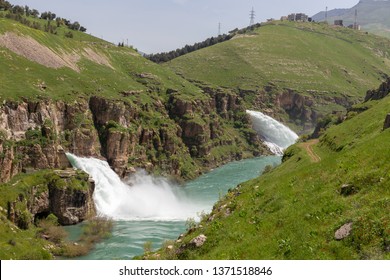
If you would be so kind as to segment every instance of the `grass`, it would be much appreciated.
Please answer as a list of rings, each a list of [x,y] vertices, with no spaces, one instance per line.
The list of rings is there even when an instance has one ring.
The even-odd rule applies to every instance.
[[[3,260],[21,259],[24,260],[33,260],[52,259],[53,257],[49,250],[48,243],[41,239],[37,237],[37,232],[36,228],[32,228],[28,230],[22,230],[18,228],[10,222],[7,219],[4,213],[0,213],[0,233],[1,231],[0,240],[0,259]]]
[[[383,123],[390,106],[390,97],[369,103],[370,109],[327,130],[313,149],[321,158],[321,162],[313,163],[305,150],[299,145],[292,146],[286,153],[283,164],[267,172],[258,178],[240,185],[215,205],[212,213],[201,221],[202,226],[188,232],[179,245],[175,245],[174,252],[164,255],[165,249],[160,250],[162,258],[197,259],[375,259],[390,259],[390,155],[387,144],[390,139],[390,130],[382,131]],[[353,223],[351,235],[338,242],[334,236],[337,229],[349,222]],[[185,245],[201,233],[207,236],[207,241],[201,248],[191,249]],[[353,185],[356,193],[349,195],[341,195],[341,186],[345,184]]]

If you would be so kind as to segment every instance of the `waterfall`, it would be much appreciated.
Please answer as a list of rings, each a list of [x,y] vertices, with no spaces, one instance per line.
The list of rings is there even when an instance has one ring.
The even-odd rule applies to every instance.
[[[279,155],[283,155],[283,152],[286,148],[295,143],[298,138],[298,135],[286,126],[272,118],[260,112],[247,110],[247,112],[250,116],[252,120],[253,124],[253,129],[263,138],[264,142],[274,154]]]
[[[139,171],[127,182],[123,182],[115,172],[110,167],[107,162],[93,158],[81,158],[67,152],[67,156],[73,167],[84,171],[90,175],[95,182],[94,200],[98,213],[116,220],[150,220],[154,221],[185,220],[191,217],[196,218],[197,213],[199,213],[205,208],[202,204],[190,200],[179,186],[172,186],[166,179],[153,177],[149,175],[144,171]]]

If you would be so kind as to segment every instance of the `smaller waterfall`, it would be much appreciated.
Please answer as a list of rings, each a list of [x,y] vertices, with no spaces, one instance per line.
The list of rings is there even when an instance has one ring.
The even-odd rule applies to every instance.
[[[283,155],[283,152],[286,148],[295,143],[298,138],[298,135],[286,126],[272,118],[260,112],[247,110],[247,112],[251,118],[253,123],[253,129],[263,138],[264,142],[274,154],[279,155]]]

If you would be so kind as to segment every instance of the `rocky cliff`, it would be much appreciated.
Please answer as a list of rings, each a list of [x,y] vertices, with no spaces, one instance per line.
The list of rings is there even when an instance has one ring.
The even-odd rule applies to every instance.
[[[20,172],[50,168],[63,168],[70,167],[64,152],[70,152],[80,156],[90,156],[107,159],[112,168],[122,177],[133,171],[135,166],[166,175],[184,179],[193,177],[205,168],[210,168],[232,159],[239,159],[250,154],[266,152],[262,147],[259,140],[250,128],[250,121],[247,117],[240,97],[232,93],[221,90],[205,89],[203,98],[189,98],[176,90],[167,90],[166,99],[162,98],[147,102],[140,100],[117,100],[94,96],[86,99],[78,99],[69,103],[61,101],[40,100],[36,101],[5,102],[0,108],[0,182],[6,182]],[[226,148],[222,154],[218,149]]]

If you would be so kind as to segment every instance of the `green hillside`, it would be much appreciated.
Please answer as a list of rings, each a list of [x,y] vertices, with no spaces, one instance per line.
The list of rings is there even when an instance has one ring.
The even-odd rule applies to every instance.
[[[266,24],[250,33],[239,35],[229,41],[185,55],[165,64],[169,68],[189,80],[234,89],[240,92],[248,102],[249,106],[259,109],[273,108],[278,95],[286,91],[296,93],[312,103],[309,109],[320,115],[324,113],[340,110],[349,105],[363,99],[365,92],[370,88],[374,87],[390,73],[390,41],[386,39],[344,28],[331,27],[324,24],[312,23],[273,22]],[[296,117],[290,112],[290,121],[295,121]],[[315,118],[309,121],[316,122]]]
[[[199,96],[200,90],[188,82],[172,73],[146,60],[134,50],[126,47],[121,48],[79,31],[72,31],[74,38],[67,38],[64,34],[69,31],[65,26],[57,29],[57,35],[28,27],[12,20],[0,17],[0,56],[2,61],[0,70],[1,74],[0,81],[2,88],[0,92],[0,99],[37,98],[63,99],[68,100],[76,97],[96,95],[114,98],[123,98],[122,92],[134,91],[139,92],[147,92],[152,87],[158,88],[162,91],[167,88],[175,88],[179,86],[181,91],[186,94]],[[9,45],[14,46],[18,45],[17,52],[10,50]],[[149,72],[150,75],[141,75]]]
[[[390,155],[389,151],[390,129],[383,131],[384,120],[390,109],[390,96],[380,101],[372,101],[363,105],[369,109],[353,117],[354,113],[341,124],[330,128],[319,140],[296,144],[288,149],[284,157],[284,163],[255,180],[241,184],[215,205],[211,214],[203,218],[199,226],[190,230],[185,236],[182,243],[175,243],[173,250],[162,249],[163,258],[196,259],[390,259]],[[352,232],[341,240],[336,240],[335,233],[341,226],[352,223]],[[202,233],[208,238],[202,247],[196,248],[190,244],[191,240]]]

